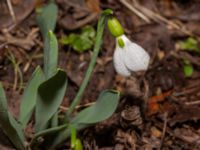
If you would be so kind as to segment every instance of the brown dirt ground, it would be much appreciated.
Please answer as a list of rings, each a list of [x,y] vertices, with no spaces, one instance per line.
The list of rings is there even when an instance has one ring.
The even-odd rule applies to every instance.
[[[129,78],[125,78],[116,74],[113,65],[112,60],[115,44],[115,39],[105,30],[103,45],[91,80],[80,105],[85,105],[94,101],[103,89],[109,89],[113,88],[121,91],[123,95],[117,110],[111,118],[95,125],[80,132],[78,135],[83,142],[84,149],[89,150],[150,150],[155,149],[172,150],[200,150],[200,54],[194,52],[179,50],[178,42],[191,36],[200,41],[200,2],[197,0],[185,1],[187,0],[179,0],[175,1],[171,0],[141,0],[139,4],[135,0],[131,1],[119,0],[76,0],[72,1],[56,0],[59,7],[59,16],[57,21],[56,34],[59,39],[64,34],[68,34],[74,32],[79,32],[82,27],[89,25],[96,27],[99,11],[108,8],[113,9],[117,18],[121,21],[126,33],[130,39],[136,42],[146,49],[151,56],[151,62],[148,70],[144,73],[135,74]],[[6,2],[0,2],[1,9],[0,16],[0,80],[4,86],[8,100],[10,110],[17,118],[19,110],[20,99],[23,89],[35,67],[42,64],[42,55],[43,45],[39,31],[36,24],[34,11],[32,11],[35,7],[34,0],[12,0],[15,11],[18,20],[17,24],[13,26],[12,19],[8,13]],[[80,54],[76,52],[70,47],[59,45],[59,66],[65,70],[69,79],[69,85],[62,107],[67,108],[73,99],[80,85],[91,56],[91,50]],[[194,74],[190,77],[185,77],[183,71],[183,59],[188,59],[194,68]],[[12,53],[23,75],[23,83],[20,87],[20,78],[19,74],[9,58]],[[9,149],[9,142],[0,130],[0,149]],[[69,143],[66,141],[60,149],[69,149]],[[139,13],[131,11],[129,7],[135,9],[139,10]],[[38,0],[37,6],[44,3]],[[22,7],[29,8],[21,12]],[[130,2],[128,6],[122,2]],[[143,17],[139,17],[141,13]]]

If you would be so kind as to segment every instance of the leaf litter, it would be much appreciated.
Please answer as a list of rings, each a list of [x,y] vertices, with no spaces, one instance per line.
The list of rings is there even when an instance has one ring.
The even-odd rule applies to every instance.
[[[161,2],[144,0],[139,3],[134,1],[133,7],[138,10],[142,10],[139,17],[137,13],[129,11],[126,5],[122,4],[122,0],[120,2],[112,0],[98,2],[78,0],[71,2],[60,0],[56,0],[59,7],[59,14],[58,25],[56,31],[58,37],[72,33],[80,33],[81,29],[87,25],[95,26],[98,17],[98,13],[101,9],[112,8],[119,19],[125,28],[127,33],[132,40],[137,42],[142,45],[148,50],[152,58],[149,70],[144,74],[137,74],[135,78],[131,78],[127,79],[117,75],[114,71],[113,66],[111,61],[114,48],[114,39],[105,33],[103,47],[91,81],[80,105],[84,107],[91,103],[96,99],[99,92],[106,88],[116,88],[124,93],[117,110],[112,117],[80,132],[79,135],[84,144],[85,149],[98,149],[103,150],[110,149],[161,149],[199,149],[200,133],[199,134],[200,116],[200,95],[199,91],[200,77],[200,58],[198,53],[191,51],[191,49],[197,49],[194,41],[190,40],[188,44],[182,46],[183,51],[175,44],[181,41],[185,43],[192,33],[199,44],[199,5],[198,0],[180,3],[180,1],[174,2],[171,0]],[[0,51],[0,79],[6,85],[6,91],[9,101],[9,107],[16,116],[20,109],[16,106],[20,101],[14,102],[15,96],[20,99],[21,91],[13,91],[13,80],[15,76],[11,62],[5,56],[6,48],[13,52],[17,60],[22,62],[19,67],[23,70],[29,59],[29,67],[23,72],[25,84],[31,73],[37,64],[41,64],[42,43],[40,43],[41,38],[38,34],[34,17],[33,8],[36,6],[32,5],[26,6],[27,10],[22,16],[20,11],[15,11],[15,15],[20,18],[17,26],[8,31],[9,39],[5,32],[0,35],[1,42]],[[88,51],[80,54],[74,51],[68,46],[60,46],[59,65],[67,71],[67,75],[69,79],[69,89],[62,104],[62,108],[68,108],[70,102],[73,98],[81,82],[92,52]],[[184,66],[183,59],[187,59],[193,67],[193,74],[185,78],[183,70]],[[5,14],[10,16],[7,11],[0,17],[1,27],[10,28],[11,17],[5,17],[9,20],[4,22]],[[151,10],[151,14],[158,17],[156,20],[146,14],[147,9]],[[67,140],[59,149],[65,149],[69,147]],[[8,145],[6,140],[1,140],[1,147]],[[23,7],[13,1],[14,8]],[[150,22],[141,19],[141,15],[145,16]],[[23,45],[20,39],[26,39],[26,43]],[[164,23],[159,21],[159,16],[164,19]],[[171,22],[179,24],[177,28]],[[2,7],[6,9],[4,4],[0,1]],[[30,36],[31,31],[37,34]],[[187,28],[186,33],[182,28]],[[189,47],[191,42],[193,44],[191,48]]]

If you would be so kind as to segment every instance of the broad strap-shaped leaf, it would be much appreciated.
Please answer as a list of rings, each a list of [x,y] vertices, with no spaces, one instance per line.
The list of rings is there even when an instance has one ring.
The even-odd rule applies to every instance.
[[[36,104],[37,97],[37,93],[39,85],[45,80],[45,77],[43,72],[41,68],[38,66],[35,70],[32,75],[32,77],[27,86],[26,89],[25,89],[21,100],[20,111],[19,121],[21,122],[24,129],[29,120],[32,115],[34,108]]]
[[[117,107],[120,97],[120,93],[112,90],[106,90],[101,93],[95,104],[83,110],[79,113],[77,115],[73,120],[72,118],[71,125],[72,123],[75,127],[76,125],[76,130],[80,130],[89,126],[92,124],[102,121],[108,118],[113,114]],[[56,149],[55,148],[56,146],[61,143],[68,138],[69,138],[70,134],[70,129],[68,128],[63,131],[59,133],[52,143],[50,150]]]
[[[108,118],[113,114],[117,107],[120,97],[120,93],[112,90],[106,90],[102,92],[98,98],[96,103],[93,105],[83,110],[79,113],[78,114],[72,121],[72,123],[79,124],[91,124],[99,122],[104,120]]]
[[[57,70],[58,52],[58,45],[56,37],[53,33],[53,32],[55,28],[58,11],[57,5],[53,2],[50,2],[48,5],[42,8],[38,8],[36,12],[37,12],[37,22],[40,29],[41,30],[44,42],[44,71],[46,79],[48,79],[53,76],[56,72]]]
[[[80,130],[89,126],[92,124],[102,121],[108,118],[113,114],[117,107],[120,97],[120,96],[119,92],[111,90],[106,90],[102,92],[97,100],[97,102],[93,105],[83,110],[79,113],[77,115],[73,120],[72,118],[71,124],[76,127],[76,130]],[[52,150],[59,144],[68,138],[69,138],[70,134],[70,129],[68,128],[63,131],[58,133],[58,135],[54,140],[52,143],[51,148]]]
[[[64,125],[55,126],[57,127],[50,128],[43,130],[42,131],[37,133],[38,134],[35,134],[30,143],[30,148],[33,149],[35,148],[32,148],[36,145],[34,144],[38,145],[37,140],[39,140],[37,139],[41,137],[45,138],[46,137],[44,136],[49,137],[53,134],[55,134],[62,131],[65,131],[63,130],[68,128],[68,124],[62,124]]]
[[[67,85],[67,77],[65,72],[61,70],[58,70],[56,74],[54,76],[47,80],[39,86],[38,93],[38,98],[36,104],[36,115],[35,113],[36,121],[36,129],[35,127],[36,132],[38,132],[42,130],[47,128],[48,124],[49,121],[56,112],[58,109],[62,101],[63,100]]]
[[[18,150],[25,150],[25,147],[23,143],[24,141],[24,137],[21,125],[18,123],[8,111],[7,107],[7,103],[4,91],[1,82],[0,85],[0,126],[3,130],[6,135],[7,135],[10,140]]]
[[[44,71],[46,79],[48,79],[53,76],[56,72],[57,70],[58,54],[58,46],[57,39],[53,32],[51,31],[49,31],[48,36],[45,41],[44,50]]]
[[[56,4],[52,2],[50,2],[47,6],[40,8],[38,8],[36,9],[37,17],[36,16],[37,23],[42,33],[44,40],[47,35],[49,31],[49,30],[54,31],[56,24],[57,16],[58,12],[58,8]]]

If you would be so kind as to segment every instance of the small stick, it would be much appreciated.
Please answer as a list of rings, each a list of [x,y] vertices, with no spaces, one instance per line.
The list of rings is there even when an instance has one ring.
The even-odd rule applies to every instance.
[[[7,0],[7,3],[10,14],[14,22],[15,24],[16,22],[16,17],[13,9],[12,4],[10,0]]]
[[[126,7],[132,11],[138,16],[148,23],[150,23],[151,22],[149,18],[147,17],[142,13],[134,7],[129,4],[126,0],[120,0],[120,2],[126,6]]]
[[[162,150],[163,145],[166,132],[167,124],[167,118],[168,114],[166,111],[164,114],[164,124],[163,128],[161,141],[160,144],[159,150]]]
[[[92,103],[88,103],[83,105],[79,105],[74,108],[77,109],[78,109],[82,107],[87,107],[92,105],[96,102],[90,102]],[[68,107],[60,106],[59,109],[60,107],[61,111],[65,112],[69,110],[69,108]]]
[[[142,19],[148,23],[150,23],[152,20],[159,23],[160,22],[162,22],[175,29],[179,30],[183,33],[187,35],[194,36],[192,32],[186,29],[184,25],[181,22],[180,25],[170,20],[168,20],[168,19],[153,11],[145,7],[140,5],[136,0],[133,0],[133,5],[132,5],[126,0],[119,0],[121,3],[134,13]],[[197,39],[199,40],[198,36]]]
[[[7,42],[3,42],[5,43],[0,44],[0,50],[4,48],[7,44]],[[0,36],[0,38],[1,38],[1,37]]]
[[[196,105],[200,104],[200,100],[196,100],[196,101],[187,102],[184,104],[189,105]]]

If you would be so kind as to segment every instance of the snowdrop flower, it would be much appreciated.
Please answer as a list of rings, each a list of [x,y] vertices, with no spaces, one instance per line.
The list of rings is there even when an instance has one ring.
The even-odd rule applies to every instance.
[[[130,41],[125,35],[121,35],[123,36],[118,37],[116,41],[117,41],[116,48],[114,52],[114,58],[113,56],[114,66],[118,74],[125,76],[130,76],[132,70],[134,72],[138,71],[147,70],[150,58],[149,54],[140,46],[135,43]],[[120,41],[124,43],[120,45]]]
[[[124,34],[123,28],[117,19],[113,17],[114,18],[109,19],[108,22],[108,28],[112,35],[116,37],[116,46],[113,57],[114,65],[116,72],[121,75],[126,77],[131,75],[132,70],[133,72],[147,70],[149,64],[150,58],[149,54],[140,46],[133,42],[128,39]]]

